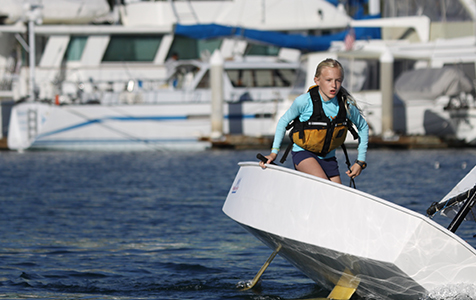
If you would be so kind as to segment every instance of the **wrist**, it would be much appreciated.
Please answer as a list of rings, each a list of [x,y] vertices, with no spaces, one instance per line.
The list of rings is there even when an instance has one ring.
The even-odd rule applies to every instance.
[[[355,164],[358,164],[362,169],[362,170],[366,168],[367,167],[367,163],[364,161],[357,160],[356,159]]]

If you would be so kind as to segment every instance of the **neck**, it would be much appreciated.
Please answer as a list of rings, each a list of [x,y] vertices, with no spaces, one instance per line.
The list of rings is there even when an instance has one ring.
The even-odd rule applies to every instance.
[[[322,100],[322,101],[326,102],[330,100],[332,98],[327,97],[326,95],[322,94],[320,90],[319,89],[319,94]]]

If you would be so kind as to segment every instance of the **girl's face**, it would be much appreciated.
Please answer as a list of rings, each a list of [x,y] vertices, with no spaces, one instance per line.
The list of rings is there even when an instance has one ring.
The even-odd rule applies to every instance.
[[[324,101],[327,101],[335,97],[340,90],[343,78],[340,69],[336,67],[324,67],[321,72],[319,76],[314,78],[315,84],[319,86],[319,91],[321,96]]]

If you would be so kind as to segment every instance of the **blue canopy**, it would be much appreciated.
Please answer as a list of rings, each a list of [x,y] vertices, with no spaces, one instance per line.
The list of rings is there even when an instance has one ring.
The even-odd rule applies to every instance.
[[[351,29],[347,29],[335,34],[316,36],[296,34],[289,34],[272,31],[266,31],[236,27],[226,26],[215,24],[183,25],[177,24],[175,28],[175,34],[195,39],[208,39],[232,36],[239,37],[253,41],[281,47],[292,48],[300,50],[304,52],[319,51],[326,51],[330,46],[332,41],[343,41]],[[380,28],[354,28],[355,40],[364,39],[381,39]]]

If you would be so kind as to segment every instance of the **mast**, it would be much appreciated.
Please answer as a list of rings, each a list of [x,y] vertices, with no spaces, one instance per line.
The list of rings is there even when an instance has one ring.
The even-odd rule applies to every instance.
[[[34,102],[35,98],[35,68],[36,64],[35,57],[35,24],[41,24],[42,22],[41,10],[42,6],[41,5],[29,3],[27,7],[28,7],[28,11],[26,13],[26,19],[28,22],[28,29],[29,41],[28,39],[29,47],[29,79],[29,100]]]

